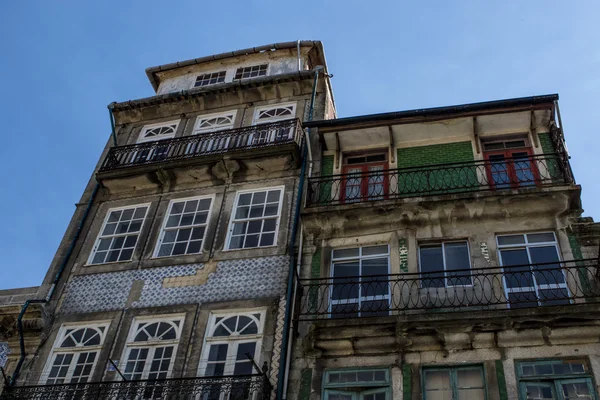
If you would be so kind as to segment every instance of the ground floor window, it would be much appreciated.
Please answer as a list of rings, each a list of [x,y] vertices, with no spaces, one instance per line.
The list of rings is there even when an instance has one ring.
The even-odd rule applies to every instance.
[[[367,368],[365,369],[355,369],[333,370],[326,371],[324,375],[324,389],[323,400],[391,400],[391,389],[390,374],[388,369]]]
[[[471,366],[451,367],[429,367],[423,369],[423,392],[425,400],[460,400],[464,399],[473,400],[486,400],[486,394],[483,366],[478,365]]]
[[[579,399],[586,400],[597,400],[598,398],[594,388],[588,363],[583,359],[559,360],[520,361],[516,366],[519,379],[519,394],[521,400],[544,400],[548,399],[565,400]]]

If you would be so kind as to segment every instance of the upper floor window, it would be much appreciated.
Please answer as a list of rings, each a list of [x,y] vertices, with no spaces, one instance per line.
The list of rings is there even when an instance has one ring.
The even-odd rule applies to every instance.
[[[550,360],[524,361],[517,362],[516,371],[519,382],[519,398],[522,400],[547,399],[568,400],[573,399],[594,400],[598,398],[594,385],[591,372],[586,359],[574,359],[568,360],[552,359]]]
[[[157,246],[156,253],[156,257],[183,255],[186,254],[197,254],[201,252],[210,213],[212,201],[212,197],[195,197],[195,198],[172,200],[169,206]]]
[[[149,205],[141,205],[110,209],[107,214],[97,238],[89,259],[87,264],[101,264],[105,263],[131,260],[135,248],[140,234],[141,230]]]
[[[268,64],[260,64],[262,65],[257,65],[238,68],[235,73],[234,80],[263,76],[267,75]]]
[[[276,244],[276,237],[278,230],[280,214],[281,204],[283,196],[283,187],[266,189],[255,191],[245,191],[237,193],[234,205],[228,234],[227,249],[238,249],[271,246]]]
[[[134,320],[127,340],[122,363],[122,372],[127,380],[158,379],[164,379],[170,377],[181,333],[183,322],[183,315],[158,318]]]
[[[482,366],[463,366],[459,367],[436,367],[426,368],[423,370],[424,390],[423,400],[450,400],[457,399],[486,400],[486,395],[484,373]]]
[[[296,103],[291,103],[287,104],[282,104],[272,105],[261,107],[256,107],[254,115],[254,124],[267,123],[290,119],[295,118],[296,110]]]
[[[342,370],[333,370],[325,371],[323,382],[323,400],[392,400],[390,374],[388,369],[364,368],[366,369]]]
[[[194,127],[193,134],[208,133],[222,130],[233,129],[236,114],[236,110],[235,110],[225,112],[216,114],[204,115],[198,116],[195,123]]]
[[[388,279],[389,272],[389,245],[381,245],[355,248],[337,249],[332,251],[332,263],[331,267],[332,285],[330,311],[332,318],[352,316],[366,316],[389,315],[390,291]]]
[[[488,163],[487,170],[488,180],[493,187],[497,189],[512,188],[535,185],[539,180],[539,173],[536,161],[532,159],[533,152],[526,137],[517,137],[509,139],[483,142],[484,156]]]
[[[504,268],[504,283],[507,299],[511,308],[545,305],[568,304],[570,296],[564,273],[561,268],[559,250],[554,232],[539,232],[541,233],[518,234],[497,236],[498,250],[501,264]]]
[[[196,80],[193,87],[201,87],[219,83],[225,83],[226,71],[220,71],[218,72],[208,73],[197,76]]]
[[[248,375],[259,372],[254,371],[252,363],[245,353],[249,353],[256,363],[260,365],[259,361],[265,315],[264,310],[257,311],[234,313],[217,313],[211,314],[206,334],[205,347],[203,348],[199,372],[203,376],[242,375]]]
[[[179,120],[175,121],[172,121],[144,126],[141,131],[139,137],[137,141],[138,143],[152,141],[167,139],[174,137],[179,123]]]
[[[373,200],[384,199],[389,192],[389,176],[383,173],[388,167],[387,151],[383,151],[365,154],[348,154],[344,156],[344,164],[342,172],[346,176],[342,181],[341,200],[345,203],[349,203],[358,202],[366,200]]]
[[[419,261],[422,283],[422,287],[446,287],[472,285],[469,249],[467,241],[455,241],[432,244],[423,244],[419,246]]]
[[[62,326],[59,331],[49,358],[39,383],[50,385],[68,383],[78,383],[87,382],[91,376],[97,361],[98,355],[104,342],[109,323],[104,323],[92,324],[84,326]]]

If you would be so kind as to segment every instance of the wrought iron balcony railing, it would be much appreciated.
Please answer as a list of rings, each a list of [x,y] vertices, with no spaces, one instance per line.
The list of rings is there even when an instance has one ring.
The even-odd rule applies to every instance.
[[[284,121],[245,127],[207,134],[201,134],[124,146],[113,147],[109,151],[99,172],[101,172],[142,165],[155,164],[163,162],[197,158],[208,155],[234,151],[255,149],[278,146],[290,143],[296,143],[300,148],[303,138],[301,126],[297,118]]]
[[[301,297],[298,319],[305,320],[392,316],[429,313],[465,312],[529,308],[545,306],[568,306],[584,303],[600,302],[600,272],[597,259],[586,259],[560,262],[492,268],[469,269],[420,273],[409,273],[385,275],[370,275],[308,279],[299,279]]]
[[[408,197],[415,197],[481,191],[490,191],[569,184],[573,182],[568,160],[563,154],[548,154],[516,158],[507,158],[502,160],[465,162],[416,167],[382,170],[309,178],[306,207],[322,206],[330,206]]]
[[[194,400],[266,400],[270,398],[271,385],[266,375],[251,375],[208,377],[129,381],[63,384],[31,386],[21,386],[6,388],[0,397],[3,400],[22,400],[26,399],[43,400],[105,399],[112,400],[139,400],[143,399]]]

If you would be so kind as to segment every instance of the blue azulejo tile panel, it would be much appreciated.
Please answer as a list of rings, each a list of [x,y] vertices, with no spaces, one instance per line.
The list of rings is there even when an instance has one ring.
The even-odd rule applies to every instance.
[[[289,260],[288,256],[277,256],[250,259],[223,261],[218,263],[215,272],[210,274],[205,284],[175,287],[163,287],[163,279],[171,277],[191,276],[196,274],[198,270],[204,268],[203,264],[194,264],[101,274],[78,276],[73,278],[68,284],[64,294],[60,313],[65,314],[116,310],[125,308],[133,282],[137,280],[143,281],[142,293],[129,307],[140,308],[170,305],[249,299],[282,295],[285,291]]]
[[[10,349],[7,342],[0,342],[0,367],[4,368],[6,365],[8,358],[9,353],[10,355]]]

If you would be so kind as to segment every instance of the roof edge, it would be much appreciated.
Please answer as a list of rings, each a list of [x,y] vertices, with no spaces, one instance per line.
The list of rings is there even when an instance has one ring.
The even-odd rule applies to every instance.
[[[558,94],[543,95],[497,100],[448,106],[391,112],[365,115],[326,120],[310,121],[303,122],[303,127],[333,127],[357,123],[387,121],[411,117],[444,115],[448,115],[472,111],[477,111],[496,108],[510,107],[540,104],[556,101],[560,98]]]

